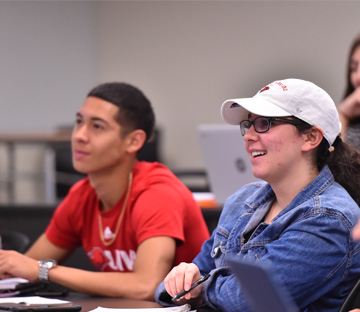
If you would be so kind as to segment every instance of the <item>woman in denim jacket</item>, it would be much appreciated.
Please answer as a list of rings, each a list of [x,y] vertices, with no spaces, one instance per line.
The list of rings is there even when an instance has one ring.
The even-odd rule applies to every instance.
[[[205,242],[199,254],[191,264],[183,263],[172,269],[155,293],[155,300],[164,305],[171,305],[171,298],[183,289],[188,290],[191,284],[209,272],[211,276],[202,284],[178,300],[176,304],[190,303],[194,307],[205,307],[212,310],[229,311],[251,311],[240,285],[227,266],[226,257],[230,256],[266,265],[277,282],[284,285],[302,311],[337,311],[360,275],[360,243],[353,241],[350,232],[360,216],[360,190],[360,156],[354,149],[342,142],[339,136],[341,127],[336,107],[329,95],[322,89],[310,82],[297,79],[288,79],[274,82],[261,89],[253,98],[226,100],[221,107],[222,119],[231,124],[239,124],[251,162],[254,176],[262,180],[242,187],[226,201],[219,222],[210,239]]]

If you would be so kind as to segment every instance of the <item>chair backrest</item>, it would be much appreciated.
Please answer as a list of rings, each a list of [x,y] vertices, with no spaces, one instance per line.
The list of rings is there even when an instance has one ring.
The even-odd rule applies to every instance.
[[[9,250],[14,250],[23,253],[27,250],[30,245],[30,241],[29,237],[25,234],[17,231],[9,230],[5,230],[1,232],[1,239],[2,249]]]
[[[52,148],[54,152],[55,158],[55,176],[56,184],[55,186],[57,199],[63,199],[68,193],[71,186],[81,179],[87,176],[78,172],[74,169],[72,161],[72,157],[71,142],[69,141],[67,142],[56,142],[52,144]],[[157,161],[161,162],[160,149],[160,140],[161,136],[160,129],[156,128],[153,135],[151,139],[145,143],[138,153],[138,159],[151,162]]]
[[[345,300],[339,311],[340,312],[348,312],[353,309],[358,308],[360,308],[360,278],[358,281],[352,289],[351,291]]]

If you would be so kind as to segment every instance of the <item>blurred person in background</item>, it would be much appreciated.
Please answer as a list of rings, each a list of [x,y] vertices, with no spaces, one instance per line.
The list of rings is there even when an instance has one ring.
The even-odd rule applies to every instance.
[[[356,148],[360,150],[360,34],[354,40],[350,48],[347,64],[346,87],[342,102],[338,106],[339,115],[342,125],[342,139]]]

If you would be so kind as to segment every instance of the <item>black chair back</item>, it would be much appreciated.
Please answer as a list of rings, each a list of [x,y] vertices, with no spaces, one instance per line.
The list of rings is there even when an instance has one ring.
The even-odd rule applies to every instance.
[[[1,239],[2,249],[9,250],[14,250],[23,253],[28,249],[30,245],[30,241],[29,237],[25,234],[17,231],[7,230],[1,232]]]
[[[348,312],[353,309],[358,308],[360,308],[360,278],[347,297],[340,309],[339,312]]]

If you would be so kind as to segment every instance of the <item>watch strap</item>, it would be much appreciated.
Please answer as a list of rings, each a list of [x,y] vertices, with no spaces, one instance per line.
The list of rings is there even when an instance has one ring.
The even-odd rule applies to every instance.
[[[55,267],[56,267],[57,263],[55,260],[51,259],[43,259],[38,261],[39,267],[39,280],[42,281],[48,281],[48,278],[49,270]]]

